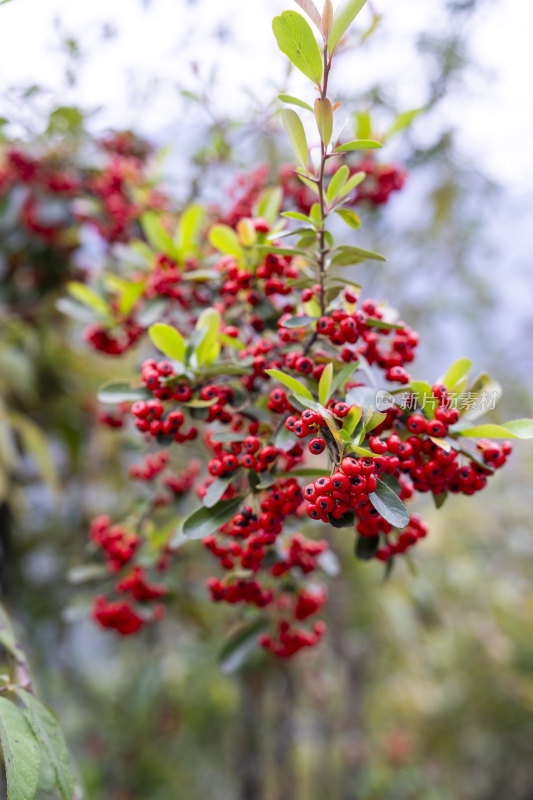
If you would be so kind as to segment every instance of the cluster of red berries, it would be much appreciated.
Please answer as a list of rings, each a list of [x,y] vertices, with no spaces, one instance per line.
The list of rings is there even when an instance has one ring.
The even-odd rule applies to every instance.
[[[117,572],[133,558],[140,544],[140,538],[121,524],[113,525],[108,515],[100,515],[92,520],[89,535],[90,540],[104,551],[110,572]]]
[[[241,602],[254,605],[259,608],[272,607],[272,615],[278,626],[278,638],[264,637],[260,640],[264,647],[281,656],[291,655],[301,648],[315,644],[320,635],[322,624],[311,631],[290,629],[295,619],[301,621],[318,612],[326,600],[325,587],[316,592],[302,584],[306,576],[318,567],[318,558],[327,548],[327,543],[308,540],[300,534],[295,534],[284,541],[279,541],[285,519],[292,515],[299,516],[303,498],[301,489],[295,478],[279,481],[263,492],[259,511],[255,512],[251,506],[244,505],[239,512],[215,534],[204,538],[204,545],[219,561],[221,566],[230,574],[223,580],[209,578],[207,585],[213,600],[234,604]],[[264,579],[257,578],[260,571],[264,573]]]
[[[359,172],[366,172],[366,178],[355,190],[353,200],[354,205],[365,200],[376,206],[385,204],[389,199],[392,192],[399,191],[404,187],[407,177],[407,171],[402,165],[392,163],[388,164],[378,163],[369,156],[350,168],[350,175]]]

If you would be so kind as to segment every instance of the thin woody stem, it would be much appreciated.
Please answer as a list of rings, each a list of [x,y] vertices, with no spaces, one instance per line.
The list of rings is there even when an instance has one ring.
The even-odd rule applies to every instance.
[[[327,158],[326,151],[326,146],[321,139],[321,156],[317,184],[319,196],[320,216],[320,226],[317,231],[319,249],[318,260],[320,291],[320,303],[321,313],[324,314],[326,306],[325,287],[326,258],[327,250],[325,239],[325,223],[326,211],[324,199],[324,183],[325,167]],[[323,52],[324,71],[323,82],[321,88],[321,99],[325,99],[327,95],[328,80],[330,65],[328,58],[328,54],[327,41],[325,41]]]

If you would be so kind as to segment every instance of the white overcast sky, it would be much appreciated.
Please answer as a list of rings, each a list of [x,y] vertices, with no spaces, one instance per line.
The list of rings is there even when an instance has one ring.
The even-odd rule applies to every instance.
[[[271,17],[292,5],[290,0],[201,0],[195,5],[182,0],[157,0],[144,4],[139,0],[13,0],[0,8],[0,92],[9,86],[36,83],[52,88],[61,86],[65,60],[60,52],[53,22],[58,17],[65,31],[78,39],[88,56],[80,72],[79,84],[67,94],[62,90],[59,100],[88,107],[104,107],[97,120],[100,125],[131,126],[153,135],[187,123],[177,118],[178,105],[176,94],[161,87],[178,83],[192,87],[190,64],[198,61],[202,73],[207,76],[213,63],[218,65],[221,86],[218,95],[221,108],[237,113],[245,100],[242,88],[264,89],[267,95],[284,80],[285,59],[276,49],[271,30]],[[529,0],[489,0],[469,30],[470,51],[480,68],[469,72],[468,85],[442,110],[459,130],[464,153],[478,160],[483,168],[519,194],[528,191],[533,173],[533,107],[531,86],[533,70],[533,2]],[[419,63],[414,55],[413,38],[419,32],[439,32],[439,5],[431,0],[374,0],[374,4],[384,21],[368,54],[351,56],[338,69],[337,80],[365,88],[368,75],[388,80],[406,108],[421,104],[423,81],[418,73]],[[226,44],[212,41],[211,32],[230,26],[235,38]],[[99,42],[99,30],[105,21],[115,26],[119,34],[105,43]],[[289,89],[308,88],[295,77]],[[128,88],[137,87],[136,99],[132,101]],[[366,8],[359,17],[365,23]]]

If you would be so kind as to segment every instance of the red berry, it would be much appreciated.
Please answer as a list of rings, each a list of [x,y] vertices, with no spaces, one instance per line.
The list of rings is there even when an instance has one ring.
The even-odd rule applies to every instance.
[[[314,437],[316,438],[311,439],[308,445],[308,448],[311,453],[317,455],[323,452],[325,448],[325,441],[318,437]]]

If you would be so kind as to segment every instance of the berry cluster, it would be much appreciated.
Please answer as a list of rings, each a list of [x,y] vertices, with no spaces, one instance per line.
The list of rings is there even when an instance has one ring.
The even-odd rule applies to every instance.
[[[222,568],[228,572],[227,579],[209,578],[207,585],[213,600],[219,602],[251,604],[259,608],[270,607],[278,632],[278,637],[264,636],[260,641],[263,646],[280,656],[290,656],[302,648],[316,644],[324,629],[323,623],[316,623],[312,631],[292,628],[294,620],[301,621],[317,613],[324,604],[327,596],[325,587],[305,588],[305,578],[319,566],[318,558],[327,548],[327,543],[309,540],[299,534],[281,538],[284,521],[290,516],[299,516],[303,498],[301,489],[296,479],[287,479],[276,483],[263,493],[258,512],[246,505],[214,535],[204,538],[204,545],[219,561]]]

